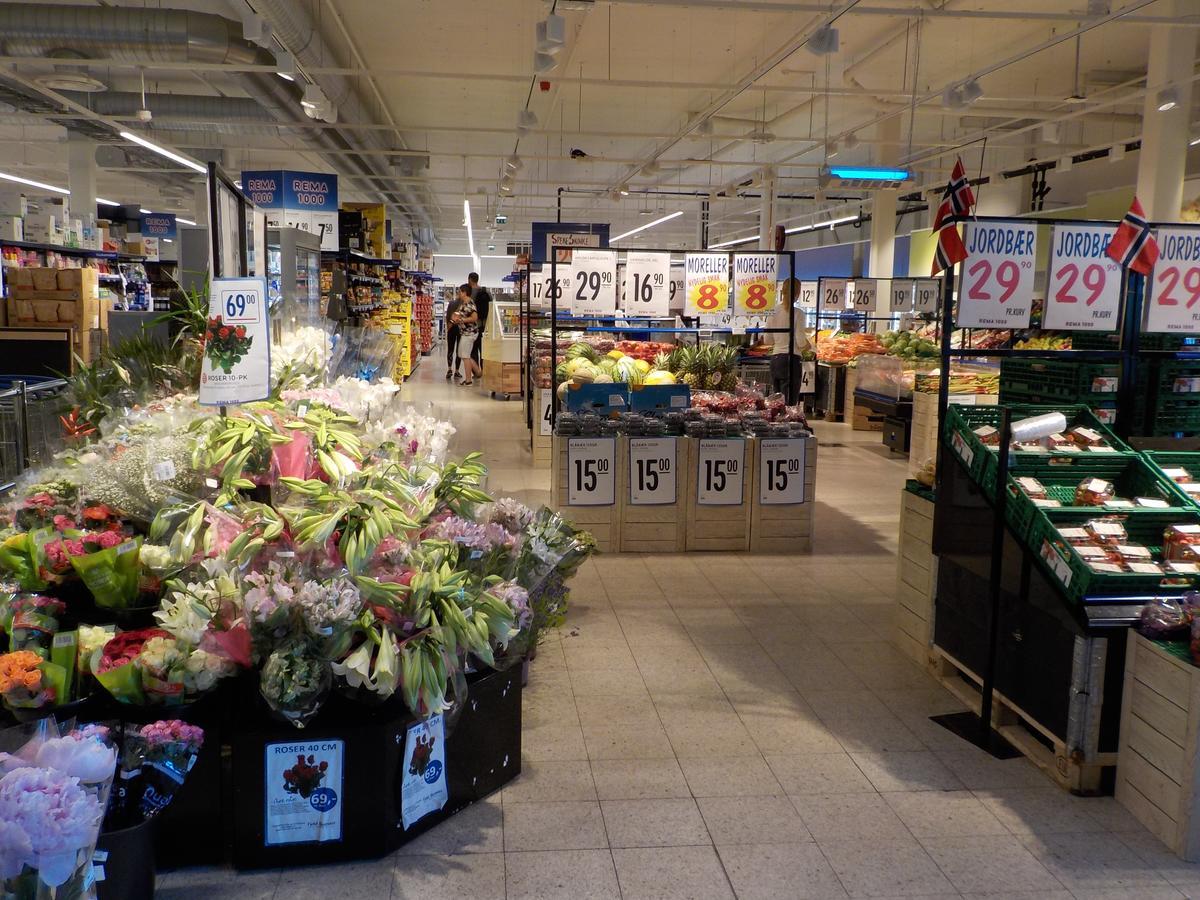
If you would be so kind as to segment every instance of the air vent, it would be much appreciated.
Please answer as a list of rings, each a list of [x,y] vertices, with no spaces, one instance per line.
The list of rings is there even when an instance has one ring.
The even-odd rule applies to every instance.
[[[107,85],[81,71],[69,69],[59,69],[53,73],[37,78],[36,82],[41,86],[56,91],[91,93],[103,92],[107,90]]]

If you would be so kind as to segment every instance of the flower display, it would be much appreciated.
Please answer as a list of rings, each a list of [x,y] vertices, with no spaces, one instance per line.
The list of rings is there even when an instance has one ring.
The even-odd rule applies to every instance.
[[[0,875],[11,878],[21,873],[25,867],[36,870],[39,880],[49,887],[57,887],[67,882],[79,867],[81,851],[89,849],[95,841],[103,808],[99,798],[82,789],[79,779],[48,768],[20,767],[0,777],[0,822],[6,826],[0,833]]]
[[[247,336],[245,327],[240,325],[233,327],[224,325],[222,316],[209,319],[207,329],[204,335],[204,354],[211,361],[214,368],[218,368],[227,375],[231,373],[233,367],[249,352],[254,338]]]
[[[44,661],[38,654],[25,650],[21,650],[0,655],[0,697],[6,705],[16,708],[35,708],[54,702],[53,690],[44,684],[40,666]]]

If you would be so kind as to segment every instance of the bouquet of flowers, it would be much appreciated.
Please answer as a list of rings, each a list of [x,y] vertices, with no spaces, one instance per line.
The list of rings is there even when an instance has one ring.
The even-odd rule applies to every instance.
[[[135,826],[153,818],[169,805],[190,772],[203,745],[204,733],[201,728],[176,720],[160,720],[120,735],[118,741],[120,747],[119,774],[104,821],[104,829],[108,831]]]
[[[78,510],[79,486],[67,478],[61,477],[32,484],[25,488],[25,495],[13,512],[13,522],[19,529],[30,530],[63,523],[63,527],[72,527],[75,523]]]
[[[9,709],[35,709],[54,704],[56,698],[54,688],[44,679],[41,667],[45,661],[35,653],[24,649],[0,655],[0,698]]]
[[[520,535],[511,533],[498,523],[492,522],[479,523],[456,515],[446,515],[427,528],[423,534],[424,539],[447,541],[460,550],[458,565],[481,577],[491,575],[507,578],[513,576],[521,543]]]
[[[128,539],[119,531],[108,530],[99,532],[87,532],[74,539],[64,537],[60,542],[65,556],[69,559],[71,566],[91,592],[97,606],[110,609],[125,608],[132,606],[138,595],[138,562],[141,537]],[[47,546],[47,558],[52,557]]]
[[[332,685],[332,672],[328,661],[315,655],[309,643],[296,641],[271,651],[263,666],[260,678],[260,693],[271,709],[298,728],[303,728],[319,710]]]
[[[249,352],[254,338],[247,336],[245,327],[241,325],[233,326],[226,326],[221,315],[209,319],[204,338],[204,354],[211,361],[214,368],[218,368],[227,375],[232,374],[232,368]]]

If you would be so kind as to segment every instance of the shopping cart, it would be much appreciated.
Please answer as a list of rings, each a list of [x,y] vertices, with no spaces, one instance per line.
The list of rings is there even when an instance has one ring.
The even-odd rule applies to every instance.
[[[49,462],[53,455],[65,447],[65,440],[59,417],[64,411],[67,382],[61,379],[38,376],[0,376],[0,492],[7,491],[21,474],[29,467]]]

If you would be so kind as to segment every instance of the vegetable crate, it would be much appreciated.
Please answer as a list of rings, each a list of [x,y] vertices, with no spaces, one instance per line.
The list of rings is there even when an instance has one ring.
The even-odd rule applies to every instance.
[[[1150,403],[1144,395],[1139,395],[1135,407],[1136,432],[1148,436],[1184,436],[1200,434],[1200,395],[1170,395],[1165,397],[1161,394]]]
[[[1164,470],[1175,468],[1181,468],[1186,470],[1194,480],[1200,481],[1200,451],[1171,451],[1149,450],[1142,453],[1143,457],[1148,461],[1149,465],[1173,486],[1176,491],[1188,499],[1188,506],[1200,506],[1200,495],[1194,495],[1190,494],[1174,483]]]
[[[1021,402],[1030,397],[1042,397],[1047,402],[1083,403],[1089,406],[1106,405],[1113,399],[1118,388],[1120,369],[1119,363],[1097,363],[1007,358],[1001,361],[1000,392],[1004,402]]]
[[[924,668],[930,664],[930,651],[933,640],[934,601],[937,560],[932,551],[934,501],[908,487],[901,492],[899,544],[897,558],[896,625],[893,642],[903,653]],[[909,481],[909,486],[916,486],[917,482]]]
[[[938,394],[915,391],[913,395],[913,416],[911,430],[908,471],[910,476],[915,476],[923,467],[925,462],[932,457],[936,458],[939,442],[938,413]],[[948,401],[952,404],[970,406],[994,406],[998,399],[997,395],[959,394],[950,393]]]
[[[1099,596],[1136,596],[1178,594],[1195,588],[1197,577],[1189,576],[1129,573],[1111,574],[1094,572],[1058,533],[1059,527],[1081,527],[1088,521],[1105,514],[1101,508],[1083,509],[1038,509],[1030,528],[1027,542],[1038,560],[1061,586],[1068,597],[1074,600]],[[1193,511],[1185,512],[1142,511],[1127,515],[1124,524],[1130,541],[1147,547],[1155,558],[1161,560],[1164,530],[1170,525],[1200,524],[1200,513]]]
[[[611,473],[613,488],[611,503],[582,504],[571,504],[568,478],[573,474],[569,470],[569,442],[579,438],[553,436],[552,506],[574,525],[590,532],[595,540],[599,551],[614,553],[621,551],[620,532],[621,510],[623,503],[622,486],[628,483],[628,474],[622,470],[622,455],[616,451],[616,438],[599,439],[614,441],[613,457],[615,470]],[[584,473],[585,486],[593,483],[589,473]],[[603,482],[599,472],[595,472],[597,486]]]
[[[747,551],[750,546],[750,538],[752,498],[755,490],[754,439],[738,440],[733,444],[735,457],[742,472],[742,491],[739,503],[712,505],[701,501],[702,480],[707,476],[702,470],[707,461],[702,454],[702,438],[684,438],[689,445],[688,455],[689,461],[686,477],[686,551]],[[732,483],[728,475],[725,480]]]
[[[1151,640],[1132,629],[1128,630],[1115,797],[1134,817],[1179,856],[1190,862],[1200,862],[1200,795],[1197,791],[1200,759],[1200,669],[1192,664],[1186,642],[1170,643]]]
[[[672,502],[644,504],[634,502],[634,490],[639,478],[634,461],[630,456],[631,442],[639,439],[623,436],[618,439],[618,455],[621,459],[620,467],[628,476],[617,488],[623,494],[620,512],[620,547],[623,552],[668,553],[683,552],[686,548],[687,502],[686,478],[691,466],[689,453],[692,442],[684,438],[654,439],[669,441],[673,450],[666,456],[673,470],[675,489]],[[648,483],[652,477],[656,485],[663,480],[657,465],[649,472],[643,459],[642,481]],[[658,458],[648,461],[659,463],[664,455],[660,454]]]
[[[770,477],[770,457],[764,458],[764,449],[770,442],[756,439],[750,442],[748,448],[754,471],[754,490],[751,497],[750,532],[750,551],[757,553],[783,553],[810,552],[812,548],[817,450],[817,441],[815,437],[804,438],[803,485],[803,501],[796,503],[781,503],[764,502],[763,481]]]

